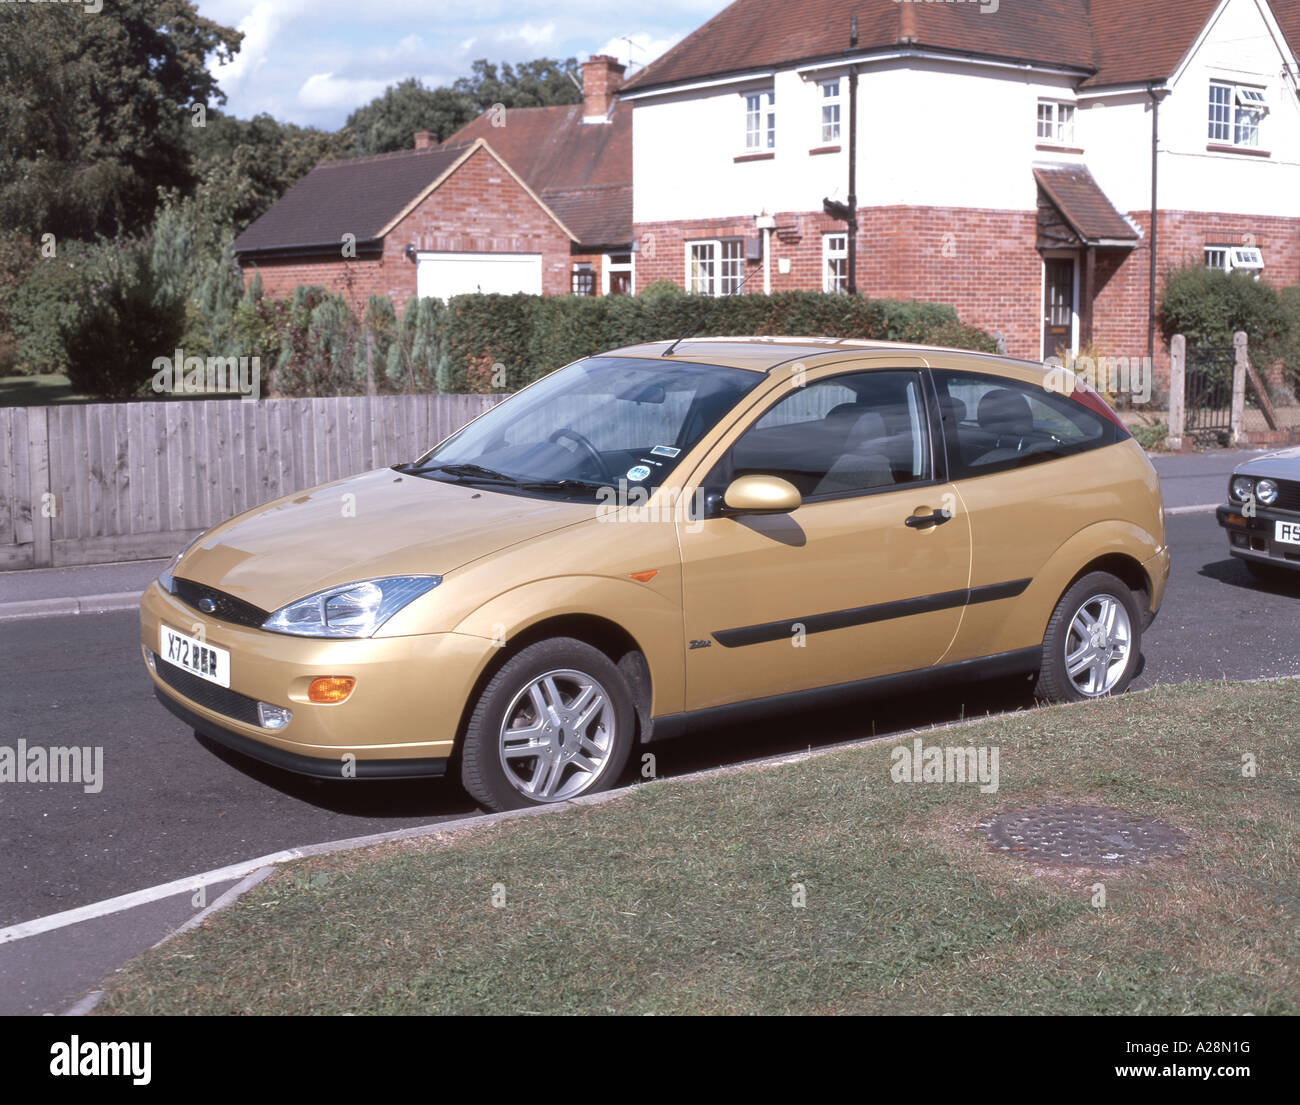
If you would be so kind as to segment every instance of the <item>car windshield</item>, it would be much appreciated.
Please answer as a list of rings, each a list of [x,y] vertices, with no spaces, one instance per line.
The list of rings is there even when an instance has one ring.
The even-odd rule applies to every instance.
[[[558,370],[475,420],[429,453],[401,470],[427,477],[469,482],[524,494],[557,494],[578,498],[592,497],[601,487],[638,486],[648,490],[660,484],[686,454],[738,401],[764,378],[760,373],[741,369],[640,358],[593,357]]]

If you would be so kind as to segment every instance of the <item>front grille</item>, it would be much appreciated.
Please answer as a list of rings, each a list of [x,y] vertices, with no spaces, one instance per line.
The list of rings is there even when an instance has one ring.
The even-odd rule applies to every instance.
[[[164,660],[156,654],[152,654],[156,673],[162,681],[192,702],[237,721],[260,726],[256,700],[198,677]]]
[[[1300,512],[1300,481],[1286,480],[1276,480],[1278,487],[1278,496],[1271,508],[1294,512]]]
[[[269,616],[269,612],[243,600],[214,588],[181,578],[174,578],[172,594],[183,602],[205,615],[235,625],[250,628],[259,628]],[[204,598],[211,599],[216,607],[211,613],[201,610],[198,604]]]

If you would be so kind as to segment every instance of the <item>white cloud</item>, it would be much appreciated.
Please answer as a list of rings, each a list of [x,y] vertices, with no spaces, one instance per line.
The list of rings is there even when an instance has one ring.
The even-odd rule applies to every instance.
[[[361,79],[339,78],[332,73],[319,73],[309,76],[298,91],[298,102],[304,107],[311,109],[341,109],[349,112],[379,96],[395,81],[388,79]]]
[[[625,64],[630,64],[630,70],[634,71],[649,64],[679,42],[684,37],[681,33],[659,39],[647,32],[634,32],[629,34],[613,37],[592,53],[612,55]]]
[[[510,27],[500,30],[497,36],[500,41],[520,41],[530,48],[534,49],[551,44],[555,38],[556,25],[553,21],[542,24],[527,22],[514,27]]]
[[[236,87],[265,63],[271,53],[278,31],[289,21],[298,15],[303,6],[302,0],[260,0],[237,24],[237,29],[245,34],[238,52],[228,64],[215,63],[212,72],[224,90],[228,91]]]

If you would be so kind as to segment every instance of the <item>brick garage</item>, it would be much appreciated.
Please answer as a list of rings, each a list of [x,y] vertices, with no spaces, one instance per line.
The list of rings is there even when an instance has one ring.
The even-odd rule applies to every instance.
[[[234,248],[248,283],[259,275],[269,297],[288,298],[299,285],[320,285],[344,296],[358,312],[372,295],[386,295],[399,313],[420,288],[417,267],[410,254],[437,254],[434,264],[461,270],[460,254],[480,278],[511,256],[540,257],[540,292],[547,295],[570,294],[575,268],[589,266],[596,294],[603,288],[607,258],[631,251],[631,108],[613,99],[624,69],[614,58],[598,54],[583,64],[584,98],[580,104],[486,112],[436,147],[426,131],[416,132],[412,150],[320,164],[237,239]],[[444,283],[429,281],[443,294],[463,281],[470,292],[474,277],[455,276]]]
[[[243,268],[246,282],[260,274],[267,295],[287,298],[298,285],[320,284],[346,297],[356,311],[362,309],[372,294],[388,295],[399,312],[417,292],[416,264],[405,255],[409,245],[420,251],[541,254],[543,294],[565,294],[568,290],[572,240],[550,211],[522,184],[485,143],[473,143],[467,156],[458,163],[383,234],[380,249],[363,245],[362,230],[339,232],[358,235],[357,257],[345,258],[341,245],[330,257],[292,255],[268,258],[251,251],[244,253]],[[422,150],[396,156],[427,157]],[[392,158],[357,160],[381,162]]]

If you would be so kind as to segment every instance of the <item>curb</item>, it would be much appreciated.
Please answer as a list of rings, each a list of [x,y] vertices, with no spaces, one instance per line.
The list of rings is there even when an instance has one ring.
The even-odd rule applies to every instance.
[[[0,604],[0,622],[59,616],[118,612],[138,608],[141,596],[141,592],[120,592],[114,593],[76,597],[27,600]]]

